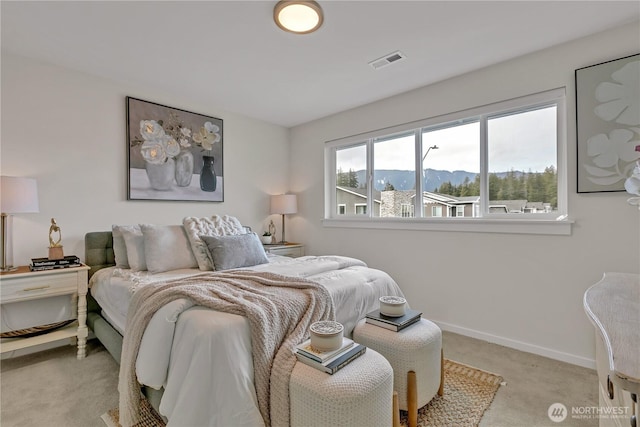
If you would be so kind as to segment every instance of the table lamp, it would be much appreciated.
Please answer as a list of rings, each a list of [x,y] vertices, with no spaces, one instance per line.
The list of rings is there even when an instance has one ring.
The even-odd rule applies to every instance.
[[[1,222],[1,234],[2,252],[0,262],[0,271],[11,271],[17,269],[13,265],[13,237],[12,232],[13,214],[22,213],[38,213],[39,211],[37,184],[35,179],[22,177],[0,176],[0,200]]]
[[[285,214],[293,214],[297,213],[297,196],[292,194],[284,194],[280,195],[275,195],[271,196],[270,211],[271,214],[282,214],[282,240],[278,243],[282,244],[286,244],[285,235]]]

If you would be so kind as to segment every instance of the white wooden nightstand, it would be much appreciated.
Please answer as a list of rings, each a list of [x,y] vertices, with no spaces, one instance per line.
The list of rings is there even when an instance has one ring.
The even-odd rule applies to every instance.
[[[264,245],[265,252],[272,254],[277,255],[285,256],[294,258],[304,256],[304,245],[295,243],[288,243],[284,244]]]
[[[86,325],[87,307],[86,297],[88,285],[88,273],[89,267],[83,266],[40,271],[30,271],[29,266],[21,266],[16,271],[0,273],[0,304],[4,305],[19,302],[54,297],[62,295],[70,295],[77,320],[68,326],[27,338],[4,338],[0,344],[0,353],[22,349],[67,338],[77,338],[77,359],[85,358],[88,329]]]

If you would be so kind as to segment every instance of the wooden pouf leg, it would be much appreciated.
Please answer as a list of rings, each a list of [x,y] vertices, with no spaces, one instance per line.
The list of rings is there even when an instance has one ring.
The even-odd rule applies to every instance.
[[[441,370],[440,375],[441,373],[440,381],[440,385],[438,391],[438,396],[443,396],[444,392],[444,360],[443,349],[441,349]]]
[[[407,394],[408,416],[408,427],[417,427],[417,414],[418,410],[417,405],[417,386],[416,373],[413,371],[409,371],[407,381]]]
[[[393,391],[393,401],[392,410],[393,412],[392,427],[401,427],[400,420],[400,412],[398,400],[398,395],[397,391]]]

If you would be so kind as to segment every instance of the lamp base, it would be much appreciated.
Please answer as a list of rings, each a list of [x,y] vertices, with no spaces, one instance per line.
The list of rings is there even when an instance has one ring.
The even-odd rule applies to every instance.
[[[0,272],[4,273],[7,272],[12,272],[18,270],[18,267],[10,266],[3,268],[0,269]]]

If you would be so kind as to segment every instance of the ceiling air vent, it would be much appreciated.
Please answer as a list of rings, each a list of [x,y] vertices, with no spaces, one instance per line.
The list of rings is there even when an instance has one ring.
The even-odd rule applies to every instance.
[[[397,51],[386,55],[378,59],[369,62],[369,65],[376,69],[376,70],[382,68],[391,64],[397,62],[406,58],[406,57],[401,51]]]

